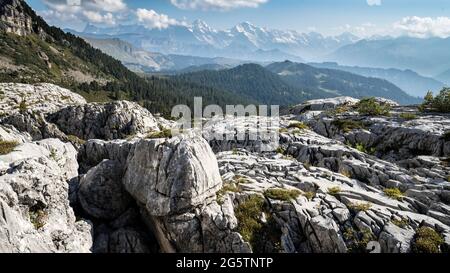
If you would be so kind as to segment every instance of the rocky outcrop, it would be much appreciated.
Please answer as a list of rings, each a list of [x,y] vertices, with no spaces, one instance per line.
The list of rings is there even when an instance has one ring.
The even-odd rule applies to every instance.
[[[67,107],[49,116],[48,119],[64,132],[69,135],[73,135],[85,140],[90,139],[105,139],[107,140],[125,138],[139,134],[144,134],[153,131],[159,131],[158,122],[149,111],[143,108],[136,103],[124,101],[119,101],[108,103],[93,103]]]
[[[79,105],[87,103],[83,97],[68,90],[52,84],[44,83],[31,85],[27,84],[9,83],[0,83],[0,116],[12,115],[30,110],[36,113],[51,114],[69,105]]]
[[[222,186],[221,181],[215,157],[207,143],[201,137],[191,136],[187,138],[175,138],[168,140],[159,139],[155,140],[143,140],[135,144],[129,154],[126,166],[126,171],[123,182],[125,187],[137,201],[145,205],[150,214],[156,216],[165,216],[182,212],[206,203]]]
[[[33,33],[33,26],[32,19],[27,13],[23,11],[23,5],[17,0],[0,0],[0,30],[22,36],[27,35]]]
[[[73,210],[69,205],[68,192],[68,181],[77,176],[76,150],[69,144],[65,144],[58,140],[52,139],[47,139],[42,141],[20,145],[11,153],[0,156],[0,205],[2,213],[0,217],[0,252],[89,252],[92,245],[91,226],[89,222],[76,220]]]
[[[45,86],[12,85],[2,85],[7,102],[17,101],[15,107],[0,101],[7,109],[1,116],[0,135],[3,147],[0,159],[0,208],[4,212],[0,218],[0,252],[49,252],[144,253],[166,252],[227,253],[271,252],[294,253],[330,253],[363,252],[404,253],[413,251],[418,229],[422,227],[432,228],[445,242],[438,247],[442,252],[449,248],[450,228],[449,142],[447,132],[450,128],[450,121],[445,114],[421,114],[413,107],[400,107],[393,104],[390,116],[373,117],[358,114],[354,107],[358,100],[347,98],[310,101],[294,108],[290,114],[279,118],[255,117],[205,120],[203,134],[193,130],[174,137],[160,138],[147,132],[172,127],[173,123],[152,115],[134,103],[122,102],[87,104],[76,96],[68,94],[70,105],[58,103],[65,91],[48,84],[48,102],[36,102],[34,91]],[[19,109],[24,94],[35,102],[36,108]],[[267,134],[250,134],[264,127]],[[76,150],[69,142],[76,144]]]

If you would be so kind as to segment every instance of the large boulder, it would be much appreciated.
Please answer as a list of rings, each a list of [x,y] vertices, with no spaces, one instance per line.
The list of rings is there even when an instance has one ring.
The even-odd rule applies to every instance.
[[[125,187],[132,196],[139,202],[145,205],[150,214],[154,216],[164,216],[193,208],[206,203],[208,199],[215,197],[216,192],[222,187],[222,181],[219,172],[216,158],[207,142],[199,136],[180,136],[170,139],[144,139],[135,144],[129,154],[126,166],[126,171],[123,181]]]
[[[73,135],[85,140],[90,139],[104,139],[109,140],[121,138],[126,138],[129,136],[141,133],[142,134],[152,131],[158,131],[159,129],[157,121],[150,112],[134,102],[122,101],[117,101],[108,103],[92,103],[75,106],[69,106],[49,116],[48,120],[54,123],[65,133],[69,135]]]

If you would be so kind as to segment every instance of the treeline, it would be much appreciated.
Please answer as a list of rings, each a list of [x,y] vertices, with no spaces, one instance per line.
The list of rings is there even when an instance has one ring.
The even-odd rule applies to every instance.
[[[264,104],[291,105],[316,97],[311,91],[306,88],[296,88],[289,85],[282,80],[279,76],[256,64],[245,64],[232,69],[216,71],[201,71],[173,76],[171,79],[197,83],[200,85],[218,89],[228,90],[249,100]]]

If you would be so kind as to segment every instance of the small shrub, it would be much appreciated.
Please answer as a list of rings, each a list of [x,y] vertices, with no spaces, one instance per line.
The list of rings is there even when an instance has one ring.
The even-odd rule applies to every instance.
[[[364,211],[364,212],[369,210],[372,206],[370,203],[353,203],[348,206],[348,207],[354,210],[359,212],[360,211]]]
[[[168,138],[172,138],[172,133],[170,129],[163,129],[163,130],[155,132],[152,132],[147,135],[147,138],[150,139]]]
[[[433,97],[433,94],[430,90],[425,97],[424,102],[420,107],[422,111],[426,111],[437,112],[447,113],[450,112],[450,88],[446,87],[444,87],[436,97]]]
[[[276,149],[276,153],[281,154],[283,154],[284,155],[286,151],[285,149],[280,146]]]
[[[11,153],[19,144],[18,142],[14,141],[6,141],[0,140],[0,155],[3,155]]]
[[[400,114],[400,118],[401,118],[405,120],[412,120],[417,119],[417,115],[413,113],[402,113]]]
[[[49,157],[55,161],[59,160],[58,159],[57,157],[57,153],[56,149],[52,148],[50,151]]]
[[[30,222],[32,223],[35,228],[35,229],[39,229],[43,227],[45,224],[48,216],[46,212],[42,209],[38,207],[35,206],[35,207],[30,208],[29,213]]]
[[[364,124],[360,121],[350,120],[352,119],[347,119],[345,120],[334,120],[332,123],[332,125],[336,126],[338,129],[346,133],[353,131],[351,130],[365,129],[365,128]]]
[[[265,203],[263,198],[258,195],[252,195],[245,201],[235,208],[235,214],[238,221],[238,225],[237,229],[245,241],[250,243],[251,246],[254,253],[275,252],[280,250],[280,238],[282,233],[275,220],[264,208]],[[266,223],[262,222],[261,217],[264,212],[266,215]],[[273,247],[272,249],[265,249],[269,242]]]
[[[365,153],[371,155],[375,154],[376,152],[376,148],[373,147],[369,148],[365,146],[365,145],[361,143],[357,143],[355,147],[357,150],[363,153]]]
[[[401,189],[395,188],[387,188],[382,191],[389,197],[389,198],[399,200],[399,201],[403,200],[404,195],[403,194],[400,190]]]
[[[421,227],[416,231],[415,238],[412,244],[412,253],[441,253],[440,248],[444,241],[441,235],[433,229],[429,227]]]
[[[290,200],[298,198],[301,194],[302,193],[298,190],[280,189],[269,189],[265,191],[264,195],[269,198],[272,199],[284,201],[290,201]]]
[[[357,110],[361,115],[374,116],[388,116],[390,113],[391,108],[388,104],[384,104],[379,102],[374,98],[373,97],[371,98],[365,98],[361,100],[360,101],[357,105]]]
[[[24,100],[23,98],[19,105],[19,112],[22,113],[22,114],[27,112],[28,108],[25,98]]]
[[[348,178],[351,178],[352,176],[351,172],[349,170],[345,169],[341,169],[339,172],[340,174]]]
[[[328,194],[335,196],[336,195],[340,194],[342,190],[341,189],[340,187],[336,186],[334,187],[328,188]]]
[[[302,122],[295,122],[290,124],[289,123],[288,129],[292,129],[293,128],[301,130],[305,130],[310,129],[308,128],[310,127]]]
[[[357,231],[353,228],[347,228],[344,232],[343,234],[344,238],[347,242],[348,248],[348,252],[353,253],[366,253],[367,251],[366,249],[369,242],[376,240],[376,236],[372,233],[370,229],[364,229],[360,231]]]

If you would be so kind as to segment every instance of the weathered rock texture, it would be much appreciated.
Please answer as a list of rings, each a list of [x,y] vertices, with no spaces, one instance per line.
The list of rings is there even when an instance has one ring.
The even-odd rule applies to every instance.
[[[69,144],[65,144],[58,140],[52,139],[47,139],[39,142],[21,144],[11,153],[0,156],[0,205],[2,213],[0,217],[0,252],[89,252],[92,245],[91,225],[85,221],[76,221],[73,211],[69,205],[68,192],[68,181],[77,176],[76,150]]]
[[[0,156],[0,252],[95,252],[100,253],[213,252],[245,253],[253,252],[316,253],[368,252],[401,253],[413,251],[416,234],[420,227],[431,227],[445,242],[438,246],[440,252],[448,251],[450,242],[450,142],[447,133],[450,129],[449,115],[419,113],[415,107],[400,107],[388,101],[393,106],[390,117],[361,116],[354,107],[358,100],[345,98],[309,101],[293,108],[289,114],[278,119],[254,117],[220,120],[206,120],[203,133],[191,131],[169,138],[147,139],[148,131],[158,131],[160,127],[172,127],[173,123],[153,116],[136,104],[123,101],[103,104],[87,103],[76,95],[52,85],[28,85],[2,84],[0,88],[3,92],[0,137],[6,147]],[[249,136],[255,130],[269,122],[268,133],[276,138],[274,150],[263,149],[275,139]],[[23,96],[36,107],[20,110]],[[14,142],[18,147],[7,148]]]

